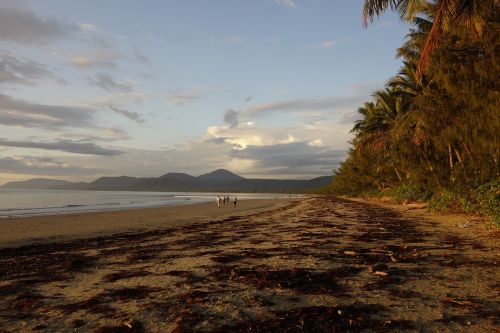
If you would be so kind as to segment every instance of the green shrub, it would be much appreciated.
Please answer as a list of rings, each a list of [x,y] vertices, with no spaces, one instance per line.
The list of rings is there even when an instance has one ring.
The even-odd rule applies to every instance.
[[[389,192],[391,196],[393,196],[396,201],[401,202],[407,201],[411,202],[420,201],[426,201],[431,197],[431,193],[425,188],[421,186],[413,185],[402,185],[393,190],[394,191]]]
[[[478,213],[491,218],[494,225],[500,228],[500,180],[496,179],[480,186],[467,192],[455,192],[448,189],[434,195],[429,202],[429,206],[432,210],[440,212],[455,211],[470,213]]]
[[[379,189],[372,188],[370,189],[368,189],[360,193],[359,196],[361,198],[379,198],[383,196],[384,194],[385,193],[378,190]]]
[[[480,186],[472,192],[477,206],[479,211],[484,215],[488,216],[492,218],[494,224],[498,227],[500,227],[500,179],[496,179]]]
[[[462,210],[462,206],[459,199],[457,194],[448,190],[444,190],[440,192],[433,195],[429,202],[429,207],[432,211],[441,212],[446,212],[453,211]]]

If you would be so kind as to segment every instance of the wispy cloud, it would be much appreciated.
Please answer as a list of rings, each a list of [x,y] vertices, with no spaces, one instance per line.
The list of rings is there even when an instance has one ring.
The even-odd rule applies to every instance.
[[[77,104],[86,107],[103,111],[108,110],[126,117],[138,123],[144,123],[145,121],[142,114],[138,112],[127,110],[134,104],[139,104],[150,97],[143,93],[144,92],[134,90],[131,82],[125,82],[129,84],[132,89],[129,90],[125,87],[120,87],[118,83],[113,80],[110,82],[106,82],[106,85],[111,85],[106,89],[113,93],[90,100],[81,100],[75,101]],[[119,86],[114,86],[116,82]]]
[[[22,44],[35,45],[41,45],[49,43],[55,40],[69,35],[79,30],[77,25],[54,19],[47,19],[36,16],[33,12],[26,8],[14,6],[0,6],[0,40]]]
[[[82,23],[78,23],[78,25],[81,31],[86,32],[93,32],[97,30],[97,26],[93,24],[84,22],[80,22]]]
[[[80,53],[72,54],[69,58],[69,62],[76,67],[83,69],[105,67],[116,67],[118,61],[121,57],[121,55],[116,49],[112,49],[104,49],[96,50],[85,53]]]
[[[79,142],[68,140],[60,140],[53,142],[45,142],[19,141],[8,140],[0,137],[0,146],[9,147],[26,148],[30,148],[48,150],[62,151],[71,153],[91,155],[110,156],[114,156],[121,155],[123,152],[119,150],[104,148],[94,143],[86,142]]]
[[[59,78],[43,64],[42,64],[5,51],[0,54],[0,83],[31,85],[35,83],[35,81],[43,79],[53,79],[60,82],[63,80]]]
[[[331,48],[341,42],[345,41],[347,39],[330,39],[314,45],[309,48],[316,49],[327,49]]]
[[[132,91],[133,89],[132,83],[129,81],[122,81],[120,82],[114,79],[110,74],[101,72],[95,75],[95,77],[89,77],[88,79],[91,85],[99,87],[107,91],[112,93],[119,92],[127,93]]]
[[[244,149],[231,151],[230,156],[234,158],[253,161],[253,167],[251,172],[254,174],[262,173],[267,175],[271,173],[301,177],[313,175],[319,176],[331,174],[331,170],[345,158],[346,152],[329,148],[324,146],[312,145],[305,141],[261,146],[248,146]]]
[[[28,102],[23,100],[15,99],[0,93],[0,124],[8,126],[35,127],[39,127],[52,129],[66,127],[97,127],[95,117],[97,111],[89,108],[71,106],[49,105]]]
[[[101,32],[96,25],[86,22],[75,22],[75,21],[42,17],[34,13],[30,8],[19,5],[13,5],[9,6],[0,4],[0,42],[7,42],[32,46],[43,46],[59,40],[66,41],[70,40],[85,45],[85,51],[81,52],[74,51],[67,56],[67,61],[71,64],[82,69],[100,67],[116,67],[118,59],[125,58],[114,43],[115,37]],[[139,51],[134,51],[130,57],[136,61],[148,62],[147,57]]]
[[[133,55],[132,59],[141,63],[145,65],[147,65],[151,66],[152,64],[152,62],[148,55],[141,49],[136,45],[133,45],[132,49],[133,51]]]
[[[15,174],[36,175],[64,176],[71,175],[76,176],[88,175],[109,174],[110,170],[108,169],[88,168],[80,166],[72,165],[47,157],[27,156],[17,156],[15,157],[6,157],[0,158],[0,172],[10,173]]]
[[[62,138],[63,141],[71,141],[84,143],[87,142],[111,142],[119,140],[127,140],[132,139],[127,132],[120,128],[99,128],[98,134],[84,133],[78,133],[74,131],[62,131],[58,133],[58,137]],[[38,138],[34,137],[35,138],[30,137],[30,140],[34,141],[38,141]]]
[[[138,123],[144,123],[145,121],[143,117],[140,113],[120,108],[113,106],[108,106],[110,110],[111,110],[116,113],[124,116]]]
[[[202,88],[193,88],[190,90],[180,90],[170,91],[166,93],[166,97],[169,103],[173,105],[180,106],[194,102],[198,100],[202,97],[206,90]]]
[[[296,0],[273,0],[278,4],[291,9],[296,9],[297,7],[297,5]]]
[[[349,96],[345,97],[335,97],[313,98],[308,98],[282,101],[260,104],[252,106],[243,110],[240,114],[241,116],[250,117],[256,117],[281,112],[297,112],[320,111],[330,111],[347,106],[360,105],[363,101],[364,96]]]
[[[244,43],[244,41],[243,37],[234,35],[236,36],[231,36],[227,38],[227,41],[232,44],[236,45],[240,45]]]

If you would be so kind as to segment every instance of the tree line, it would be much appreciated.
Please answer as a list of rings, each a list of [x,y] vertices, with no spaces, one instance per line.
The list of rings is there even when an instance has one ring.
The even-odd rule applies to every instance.
[[[355,134],[348,157],[335,172],[330,189],[331,193],[353,196],[369,193],[373,195],[390,194],[401,200],[429,200],[438,210],[452,206],[469,211],[478,211],[494,217],[500,224],[500,172],[499,168],[500,146],[500,102],[498,86],[499,68],[498,64],[500,21],[498,0],[365,0],[363,15],[366,24],[388,9],[397,10],[403,19],[411,23],[411,28],[403,44],[397,51],[397,56],[403,59],[403,64],[398,73],[386,83],[384,88],[373,93],[372,99],[359,108],[360,118],[351,130]]]

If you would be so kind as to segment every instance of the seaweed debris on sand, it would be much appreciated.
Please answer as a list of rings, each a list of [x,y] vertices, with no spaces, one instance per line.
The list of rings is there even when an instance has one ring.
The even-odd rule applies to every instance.
[[[342,199],[317,197],[295,202],[275,210],[209,220],[159,229],[130,232],[114,235],[3,249],[0,254],[0,330],[6,332],[74,329],[78,331],[111,332],[183,332],[200,331],[223,332],[256,332],[407,331],[456,331],[493,332],[499,325],[498,314],[500,310],[498,292],[500,277],[498,232],[486,230],[481,223],[471,223],[467,229],[455,227],[457,220],[435,219],[424,212]]]

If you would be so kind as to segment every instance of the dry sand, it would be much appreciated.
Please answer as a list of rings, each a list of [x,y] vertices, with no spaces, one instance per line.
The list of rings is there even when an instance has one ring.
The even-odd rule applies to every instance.
[[[499,267],[500,249],[498,230],[488,230],[480,219],[466,216],[437,217],[415,206],[402,207],[339,199],[318,197],[300,201],[286,202],[286,206],[168,226],[153,225],[146,230],[39,245],[1,249],[0,254],[0,331],[13,332],[49,331],[54,332],[344,332],[400,331],[421,332],[498,332],[500,307],[499,288],[500,274]]]

